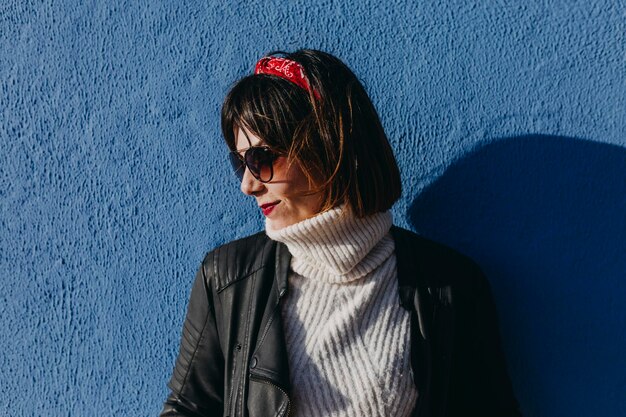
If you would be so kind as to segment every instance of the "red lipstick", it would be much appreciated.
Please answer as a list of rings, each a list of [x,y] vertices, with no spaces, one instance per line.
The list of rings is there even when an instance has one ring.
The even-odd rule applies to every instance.
[[[261,209],[264,215],[267,216],[272,212],[274,208],[280,201],[275,201],[277,202],[267,203],[259,206]]]

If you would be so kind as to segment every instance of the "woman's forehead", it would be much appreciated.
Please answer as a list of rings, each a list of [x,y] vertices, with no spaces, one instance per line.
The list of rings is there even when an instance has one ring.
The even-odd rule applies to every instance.
[[[237,150],[246,149],[251,146],[256,146],[262,144],[263,140],[254,134],[244,127],[235,126],[235,146]]]

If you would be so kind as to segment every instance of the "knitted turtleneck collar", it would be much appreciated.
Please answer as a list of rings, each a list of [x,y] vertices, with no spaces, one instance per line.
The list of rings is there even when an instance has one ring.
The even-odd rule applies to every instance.
[[[393,251],[393,244],[383,239],[392,225],[392,216],[389,211],[360,218],[355,217],[345,206],[339,206],[289,226],[276,230],[272,229],[266,220],[266,233],[270,239],[285,243],[293,257],[292,267],[298,274],[315,279],[333,283],[347,283],[368,274],[390,256]]]

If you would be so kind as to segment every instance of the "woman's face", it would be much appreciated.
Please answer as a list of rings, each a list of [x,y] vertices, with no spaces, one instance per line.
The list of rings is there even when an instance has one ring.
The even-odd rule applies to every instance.
[[[264,183],[256,179],[246,167],[241,184],[241,190],[244,194],[255,197],[258,206],[268,220],[268,225],[273,229],[279,229],[296,223],[300,221],[314,216],[319,213],[322,201],[321,191],[310,195],[305,195],[311,188],[305,175],[298,163],[290,163],[285,156],[280,156],[273,162],[273,176],[270,182]],[[235,127],[236,149],[242,155],[248,147],[263,145],[263,141],[245,128],[242,129]]]

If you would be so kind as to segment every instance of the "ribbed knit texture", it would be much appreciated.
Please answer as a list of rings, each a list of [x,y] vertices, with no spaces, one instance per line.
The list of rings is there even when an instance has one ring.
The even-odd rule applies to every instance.
[[[276,231],[271,228],[271,222],[266,222],[266,233],[272,239],[285,243],[292,255],[289,289],[282,305],[282,309],[292,385],[292,409],[295,416],[344,416],[348,417],[381,416],[409,416],[415,404],[417,393],[410,374],[409,313],[399,305],[394,242],[389,232],[393,219],[389,212],[380,213],[360,219],[353,217],[348,211],[339,207]]]

